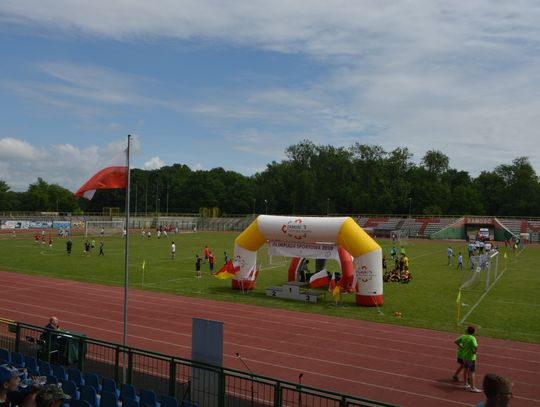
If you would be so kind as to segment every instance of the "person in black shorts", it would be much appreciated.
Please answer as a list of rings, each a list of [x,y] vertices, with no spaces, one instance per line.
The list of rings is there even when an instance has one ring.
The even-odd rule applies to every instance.
[[[196,278],[201,278],[201,259],[199,255],[197,253],[196,255],[195,265],[196,271]]]

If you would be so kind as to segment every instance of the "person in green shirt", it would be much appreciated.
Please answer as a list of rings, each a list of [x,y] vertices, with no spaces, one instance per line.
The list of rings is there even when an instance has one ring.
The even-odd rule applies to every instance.
[[[459,337],[454,341],[458,348],[457,355],[459,364],[460,358],[462,361],[462,366],[459,366],[453,378],[456,380],[461,369],[463,368],[464,374],[465,390],[480,394],[480,389],[476,388],[475,383],[476,354],[478,346],[477,340],[474,336],[475,330],[475,326],[469,325],[466,330],[465,334]]]

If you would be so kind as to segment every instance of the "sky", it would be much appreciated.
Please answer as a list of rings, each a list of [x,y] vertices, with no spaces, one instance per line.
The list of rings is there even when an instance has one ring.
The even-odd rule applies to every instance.
[[[221,167],[249,175],[265,169],[267,163],[285,159],[284,148],[307,138],[317,144],[348,146],[354,143],[379,144],[389,151],[397,147],[408,147],[417,163],[428,149],[439,149],[449,156],[451,167],[468,171],[474,176],[521,156],[528,156],[536,171],[540,173],[540,2],[533,0],[496,1],[472,0],[458,2],[418,0],[384,2],[379,0],[291,1],[143,0],[47,0],[4,0],[0,1],[0,178],[18,192],[40,177],[74,190],[125,147],[128,133],[134,135],[132,166],[151,170],[176,163],[186,164],[194,170]]]

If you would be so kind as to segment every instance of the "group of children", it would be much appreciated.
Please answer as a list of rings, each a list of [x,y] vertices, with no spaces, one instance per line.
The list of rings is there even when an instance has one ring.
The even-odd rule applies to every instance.
[[[84,244],[84,252],[86,255],[90,255],[94,251],[96,247],[96,242],[94,238],[90,241],[87,239]],[[103,241],[100,241],[99,252],[99,256],[104,256],[104,245]],[[70,244],[70,250],[68,251],[71,251],[71,246]]]
[[[206,244],[203,250],[204,256],[204,262],[208,264],[210,273],[214,272],[215,261],[215,257],[212,251],[211,251]],[[196,278],[202,278],[201,269],[201,264],[203,260],[197,253],[195,256],[195,264]],[[228,252],[224,252],[224,265],[229,261],[229,257],[227,253]]]
[[[401,246],[400,250],[400,254],[398,255],[396,247],[392,246],[390,253],[391,258],[394,262],[394,266],[392,270],[388,271],[387,266],[386,256],[384,254],[382,259],[383,273],[383,282],[395,282],[408,283],[412,280],[412,275],[409,269],[409,259],[406,253],[405,247]]]

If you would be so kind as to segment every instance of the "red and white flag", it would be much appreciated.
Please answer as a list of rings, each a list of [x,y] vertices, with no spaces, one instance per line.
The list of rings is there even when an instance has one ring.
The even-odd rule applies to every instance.
[[[76,196],[85,198],[91,200],[98,189],[108,189],[127,188],[128,171],[127,160],[127,149],[115,157],[107,167],[100,170],[75,192]]]
[[[358,276],[356,272],[356,270],[353,275],[353,279],[351,285],[351,291],[353,292],[357,292],[358,290]]]
[[[332,273],[332,276],[330,282],[328,286],[328,290],[329,292],[333,292],[333,291],[336,286],[336,282],[335,273]]]
[[[310,288],[317,288],[328,285],[329,283],[328,273],[325,267],[322,270],[318,272],[311,276],[309,281],[310,285]]]

